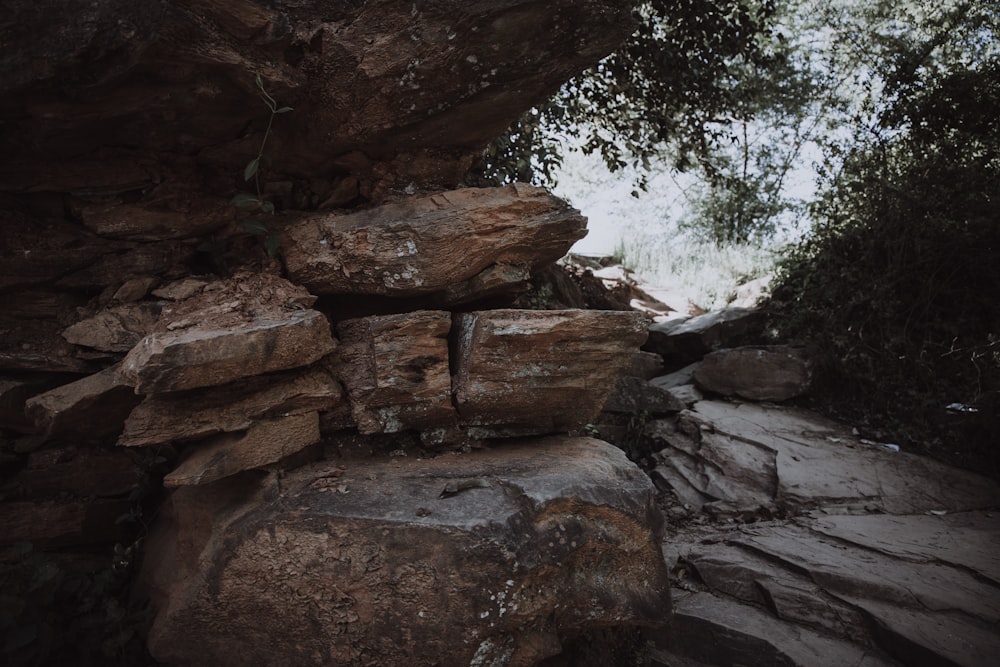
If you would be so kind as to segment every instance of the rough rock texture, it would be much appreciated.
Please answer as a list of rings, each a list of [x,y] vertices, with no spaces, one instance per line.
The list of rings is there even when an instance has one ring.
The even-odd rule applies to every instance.
[[[653,417],[680,412],[688,407],[669,391],[656,386],[636,377],[622,377],[616,382],[615,387],[602,408],[602,412],[637,414]]]
[[[341,342],[339,374],[347,389],[351,401],[353,417],[360,433],[396,433],[406,429],[439,428],[457,427],[457,415],[452,404],[448,335],[451,329],[451,313],[443,311],[422,311],[415,313],[348,320],[338,324],[337,331]]]
[[[25,402],[25,414],[33,420],[39,432],[39,442],[56,437],[69,437],[76,441],[89,441],[120,433],[127,416],[140,399],[121,375],[119,364],[100,372],[35,396]],[[95,410],[101,410],[101,420],[94,420]]]
[[[803,410],[702,400],[692,410],[681,414],[678,425],[668,421],[658,422],[654,436],[669,447],[661,451],[654,477],[686,503],[699,510],[707,502],[728,510],[752,511],[762,507],[782,511],[821,506],[904,514],[933,511],[962,511],[1000,505],[1000,489],[986,478],[949,467],[926,458],[862,442],[844,427]]]
[[[341,402],[343,392],[330,370],[320,365],[301,370],[296,370],[245,379],[232,384],[181,393],[172,393],[147,396],[128,415],[117,444],[127,446],[147,446],[200,439],[220,433],[240,431],[249,428],[256,419],[332,410]]]
[[[174,471],[168,474],[163,481],[165,487],[204,484],[248,470],[264,467],[294,454],[319,441],[320,437],[318,412],[284,416],[255,421],[245,432],[223,434],[198,444]]]
[[[579,310],[557,311],[492,310],[455,315],[456,343],[453,362],[456,372],[454,383],[455,399],[461,422],[468,427],[485,427],[483,431],[541,433],[571,430],[587,422],[599,412],[619,375],[628,367],[635,349],[647,336],[645,318],[637,313]]]
[[[462,177],[474,154],[524,111],[553,92],[564,81],[609,53],[632,30],[631,3],[591,1],[457,3],[432,0],[416,3],[391,0],[358,3],[180,0],[116,0],[100,3],[11,0],[0,22],[4,37],[0,113],[6,120],[0,138],[5,160],[0,176],[6,192],[70,192],[96,230],[173,237],[181,228],[190,234],[213,219],[212,193],[228,200],[231,180],[257,152],[268,115],[253,78],[259,72],[270,95],[295,111],[281,118],[270,139],[275,181],[294,181],[296,174],[311,174],[308,185],[299,182],[290,197],[321,203],[333,197],[369,196],[391,183],[454,186]],[[144,203],[109,215],[100,205],[141,190]],[[52,30],[52,16],[73,17]]]
[[[321,313],[314,311],[292,311],[284,319],[258,321],[240,328],[208,328],[197,326],[183,331],[153,334],[143,339],[126,357],[122,365],[122,375],[142,394],[169,392],[225,384],[238,379],[310,364],[333,351],[335,344],[330,334],[329,322]]]
[[[658,485],[672,494],[667,513],[682,524],[664,546],[665,557],[677,574],[674,626],[669,643],[654,653],[653,665],[672,667],[691,664],[813,667],[817,665],[991,665],[1000,647],[1000,560],[1000,524],[994,509],[1000,505],[1000,488],[990,480],[919,457],[860,441],[846,429],[802,410],[702,401],[670,432],[660,423],[659,436],[671,446],[661,452],[654,476]]]
[[[214,281],[188,291],[185,298],[162,308],[154,330],[131,349],[122,363],[121,376],[141,394],[160,393],[222,385],[244,378],[308,365],[331,353],[335,347],[328,320],[321,313],[307,309],[317,300],[303,288],[272,274],[243,271],[228,279]]]
[[[564,202],[539,188],[521,184],[502,188],[471,188],[410,199],[347,215],[312,215],[287,227],[283,235],[283,253],[291,278],[318,294],[377,295],[407,297],[451,290],[443,301],[461,301],[463,295],[495,291],[501,286],[491,285],[501,267],[523,267],[527,271],[554,262],[585,234],[586,219]],[[478,279],[486,284],[475,290],[463,289],[462,284]],[[514,285],[524,284],[529,274],[514,271]]]
[[[593,439],[560,437],[430,460],[384,459],[336,467],[327,462],[290,472],[280,480],[238,478],[204,487],[179,489],[170,497],[166,518],[151,537],[143,577],[154,594],[159,612],[151,630],[150,646],[157,659],[177,664],[258,665],[299,664],[530,665],[559,651],[560,642],[582,631],[612,624],[662,626],[668,615],[667,575],[659,548],[661,535],[650,482],[617,448]]]
[[[811,363],[803,349],[789,346],[761,346],[757,347],[743,347],[717,350],[705,356],[693,375],[696,384],[703,390],[725,396],[735,396],[756,401],[782,401],[802,395],[808,390],[812,377]]]
[[[634,2],[500,0],[496,2],[259,0],[10,1],[0,16],[0,150],[0,467],[0,541],[19,540],[108,564],[112,544],[131,558],[145,543],[121,517],[160,520],[155,504],[163,472],[182,526],[148,550],[161,575],[181,574],[160,599],[159,653],[184,664],[534,664],[586,629],[664,622],[669,603],[650,483],[615,450],[591,441],[545,442],[470,457],[470,463],[411,461],[428,477],[378,480],[399,462],[370,461],[373,454],[470,445],[467,438],[567,430],[597,410],[645,331],[637,319],[566,314],[500,316],[545,324],[502,369],[500,336],[461,348],[451,313],[506,305],[585,232],[581,214],[536,187],[467,189],[462,181],[489,141],[574,74],[600,61],[632,31]],[[508,394],[511,414],[462,369],[460,351],[497,386],[524,386]],[[286,560],[267,574],[244,576],[264,552]],[[259,505],[242,505],[241,487],[264,479]],[[328,455],[351,465],[294,470]],[[454,416],[463,399],[473,418],[468,434]],[[349,344],[341,356],[330,330],[338,325]],[[94,457],[73,454],[67,444],[86,441]]]
[[[69,343],[108,352],[128,352],[147,334],[153,330],[158,319],[161,307],[159,303],[128,303],[109,307],[92,317],[80,321],[66,328],[61,335]],[[129,283],[125,283],[115,294],[119,294]]]

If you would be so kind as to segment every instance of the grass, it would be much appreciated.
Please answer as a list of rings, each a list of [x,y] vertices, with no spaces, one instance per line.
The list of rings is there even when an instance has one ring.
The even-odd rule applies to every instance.
[[[680,232],[645,230],[636,229],[623,234],[615,247],[614,258],[647,283],[683,294],[702,310],[711,310],[723,307],[735,299],[737,287],[746,282],[772,274],[781,251],[763,244],[741,244],[719,247],[712,242],[701,240]]]

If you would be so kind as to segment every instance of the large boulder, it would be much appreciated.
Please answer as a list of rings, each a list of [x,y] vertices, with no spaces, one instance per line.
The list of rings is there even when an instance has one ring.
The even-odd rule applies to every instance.
[[[469,294],[495,291],[503,286],[488,284],[502,267],[524,267],[512,274],[514,285],[525,283],[531,271],[555,261],[586,233],[586,219],[562,200],[537,187],[521,184],[500,188],[470,188],[409,199],[346,215],[307,215],[287,226],[282,237],[282,251],[291,278],[317,294],[405,297],[443,293],[438,305],[453,305]],[[462,289],[461,285],[479,280],[478,289]]]
[[[757,401],[784,401],[804,394],[808,389],[812,379],[812,363],[802,348],[783,345],[744,347],[718,350],[706,355],[693,374],[694,381],[703,390],[725,396],[734,396]]]
[[[660,549],[661,525],[650,480],[615,447],[594,439],[560,437],[523,442],[507,447],[422,460],[402,458],[335,464],[325,461],[276,477],[242,477],[175,491],[149,541],[142,577],[159,610],[150,632],[150,648],[156,659],[171,664],[224,665],[531,665],[560,651],[560,643],[586,631],[614,625],[663,626],[669,615],[667,573]]]

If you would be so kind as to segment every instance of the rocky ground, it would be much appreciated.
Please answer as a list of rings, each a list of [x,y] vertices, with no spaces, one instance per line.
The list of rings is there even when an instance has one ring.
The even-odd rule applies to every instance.
[[[663,309],[644,349],[659,355],[673,373],[653,377],[656,363],[647,365],[644,377],[629,380],[631,399],[613,398],[605,409],[632,410],[625,426],[604,425],[608,435],[644,465],[657,486],[668,523],[662,552],[672,573],[673,620],[669,638],[661,638],[650,662],[661,667],[903,665],[993,665],[1000,647],[1000,489],[992,479],[903,451],[896,445],[864,439],[855,428],[780,402],[807,391],[812,377],[807,355],[799,349],[739,346],[758,317],[752,309],[735,308],[690,317]],[[656,298],[638,304],[657,310]]]

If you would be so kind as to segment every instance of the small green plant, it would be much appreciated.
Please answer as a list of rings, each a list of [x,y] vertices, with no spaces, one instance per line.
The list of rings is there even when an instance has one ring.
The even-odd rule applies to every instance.
[[[275,212],[275,204],[264,197],[260,180],[260,171],[262,163],[268,161],[265,150],[275,116],[292,111],[292,107],[279,105],[266,90],[259,72],[256,76],[256,84],[261,98],[270,112],[264,135],[257,155],[244,167],[243,176],[245,183],[253,180],[254,192],[241,191],[231,199],[231,204],[238,208],[253,210],[256,214],[240,222],[241,228],[251,234],[262,237],[269,257],[274,257],[277,251],[279,242],[278,236],[268,227],[265,216],[273,216]]]

